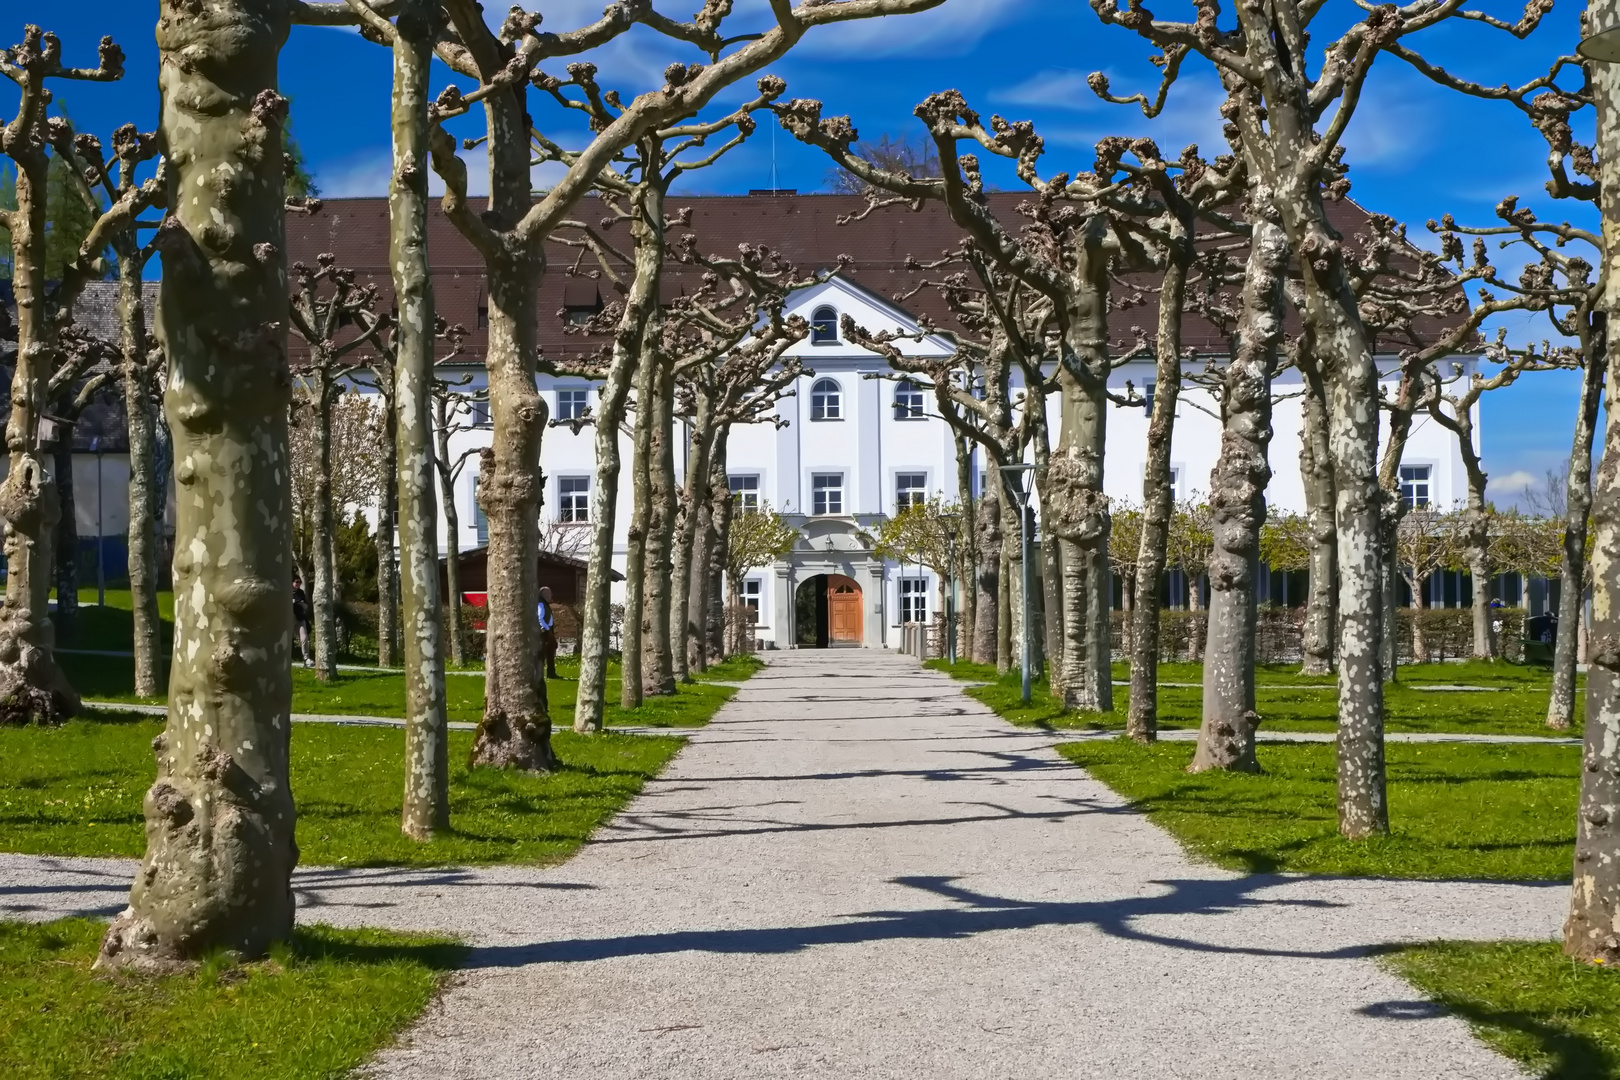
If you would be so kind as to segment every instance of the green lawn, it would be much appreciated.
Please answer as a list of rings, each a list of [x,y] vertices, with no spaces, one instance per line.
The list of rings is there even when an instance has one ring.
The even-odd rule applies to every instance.
[[[1468,1022],[1479,1038],[1547,1080],[1600,1080],[1620,1076],[1620,972],[1569,960],[1558,942],[1439,942],[1401,949],[1383,958],[1389,967]]]
[[[97,975],[89,971],[106,924],[89,920],[69,919],[45,924],[0,923],[0,1075],[12,1080],[322,1080],[347,1075],[421,1012],[465,950],[451,942],[430,936],[314,926],[298,928],[290,945],[275,950],[269,960],[242,965],[206,960],[197,972],[152,979]]]
[[[1544,720],[1551,680],[1544,670],[1503,663],[1471,663],[1403,666],[1401,682],[1386,687],[1386,730],[1393,732],[1471,733],[1566,737],[1571,733],[1548,730]],[[1123,730],[1129,697],[1127,687],[1115,685],[1115,711],[1109,714],[1065,712],[1040,681],[1033,685],[1031,707],[1022,706],[1018,672],[997,676],[993,666],[960,662],[953,668],[938,659],[926,664],[961,679],[983,683],[966,691],[1012,722],[1061,730]],[[1257,671],[1257,709],[1263,719],[1263,730],[1331,733],[1336,727],[1336,692],[1331,677],[1301,677],[1295,665],[1270,665]],[[1167,686],[1163,683],[1201,683],[1201,665],[1168,664],[1160,666],[1159,723],[1163,729],[1196,728],[1200,722],[1202,698],[1199,686]],[[1491,687],[1485,692],[1418,690],[1419,685],[1467,685]],[[1115,664],[1115,679],[1128,679],[1128,668]]]
[[[695,675],[696,682],[679,687],[676,697],[647,697],[640,709],[627,711],[619,708],[620,682],[617,662],[609,665],[607,724],[672,727],[701,726],[733,695],[734,689],[716,683],[744,681],[764,665],[753,655],[738,655]],[[404,675],[398,671],[341,671],[333,682],[321,683],[308,668],[293,668],[294,711],[300,713],[402,717],[404,713]],[[133,693],[134,670],[132,658],[62,654],[59,661],[74,686],[86,699],[126,703],[161,703],[163,698],[138,698]],[[74,647],[115,650],[130,648],[128,611],[114,606],[116,601],[128,605],[128,593],[108,593],[108,608],[81,608],[81,630]],[[484,681],[477,675],[450,675],[446,681],[449,720],[475,723],[482,717]],[[549,681],[547,687],[554,724],[572,726],[579,662],[572,656],[557,660],[561,679]],[[87,635],[94,644],[84,644]]]
[[[1194,853],[1225,867],[1252,872],[1291,872],[1407,878],[1564,879],[1570,876],[1580,756],[1579,747],[1524,745],[1388,745],[1388,790],[1392,835],[1353,843],[1339,837],[1336,826],[1334,746],[1321,744],[1261,744],[1257,751],[1263,774],[1185,773],[1196,746],[1185,742],[1140,746],[1120,738],[1064,744],[1059,751],[1132,802]]]
[[[558,862],[569,855],[669,762],[683,744],[679,738],[630,735],[579,736],[558,731],[553,742],[563,767],[547,776],[466,767],[472,732],[450,732],[452,833],[422,845],[407,839],[398,831],[405,735],[401,729],[298,724],[292,734],[291,784],[299,815],[297,839],[305,865],[435,865],[504,862]],[[163,724],[155,718],[74,721],[58,729],[0,728],[0,850],[36,854],[138,857],[145,849],[141,801],[156,772],[149,744]]]

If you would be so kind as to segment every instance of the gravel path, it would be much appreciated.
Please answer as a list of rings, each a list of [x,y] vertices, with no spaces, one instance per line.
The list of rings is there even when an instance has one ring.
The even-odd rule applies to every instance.
[[[1048,1078],[1508,1078],[1522,1075],[1367,956],[1384,943],[1445,938],[1553,937],[1563,916],[1567,886],[1240,876],[1190,862],[1171,838],[1049,749],[1054,736],[1011,729],[942,676],[878,650],[780,653],[629,808],[568,864],[545,870],[310,870],[299,873],[301,917],[335,924],[447,929],[474,942],[469,972],[372,1071],[388,1078],[613,1077],[679,1080],[794,1077],[1044,1080]],[[0,903],[11,918],[114,911],[122,904],[131,862],[0,857]]]

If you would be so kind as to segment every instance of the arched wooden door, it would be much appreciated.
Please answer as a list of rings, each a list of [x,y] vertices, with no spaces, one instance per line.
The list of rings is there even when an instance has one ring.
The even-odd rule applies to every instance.
[[[827,575],[828,621],[828,633],[829,643],[835,645],[860,645],[863,641],[862,593],[858,584],[851,578],[840,575]]]

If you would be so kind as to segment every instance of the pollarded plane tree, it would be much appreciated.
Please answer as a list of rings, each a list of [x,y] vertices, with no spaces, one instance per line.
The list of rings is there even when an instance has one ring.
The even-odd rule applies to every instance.
[[[597,475],[581,635],[581,667],[575,726],[580,731],[600,730],[604,711],[613,547],[620,470],[620,431],[629,409],[632,379],[636,382],[634,501],[627,564],[627,611],[646,614],[625,619],[620,692],[625,708],[638,706],[643,692],[671,692],[677,675],[684,676],[687,662],[673,644],[671,625],[686,622],[674,616],[686,593],[675,567],[677,517],[673,427],[676,368],[681,364],[679,319],[671,321],[662,303],[662,279],[671,254],[670,229],[688,225],[690,209],[667,209],[669,187],[687,173],[714,165],[756,130],[752,114],[784,90],[780,80],[763,76],[756,100],[716,120],[699,121],[689,116],[649,132],[600,170],[595,184],[609,213],[595,223],[569,221],[553,238],[580,251],[568,273],[603,279],[622,297],[565,333],[611,336],[611,341],[590,355],[568,363],[571,372],[603,382],[598,406],[577,417],[556,421],[577,431],[594,425]],[[547,87],[562,105],[587,112],[596,126],[612,124],[611,95],[596,86],[594,68],[580,63],[569,71],[584,93],[583,102],[562,95],[560,86]],[[687,475],[707,484],[710,432],[690,446]],[[579,156],[536,133],[537,160],[571,165]],[[719,352],[743,339],[752,323],[727,326]],[[629,251],[616,243],[611,230],[628,222]]]
[[[1554,650],[1553,681],[1547,717],[1549,727],[1569,728],[1574,710],[1577,651],[1585,592],[1594,584],[1588,569],[1588,517],[1593,505],[1591,458],[1608,363],[1602,273],[1592,278],[1591,266],[1602,267],[1602,241],[1596,230],[1557,222],[1541,222],[1514,205],[1503,225],[1487,230],[1456,230],[1519,237],[1528,245],[1533,237],[1559,251],[1572,243],[1589,254],[1582,260],[1587,277],[1581,284],[1561,273],[1556,279],[1571,289],[1563,302],[1550,304],[1547,312],[1558,334],[1574,343],[1570,361],[1582,368],[1583,378],[1572,433],[1571,455],[1564,482],[1564,556],[1559,576],[1564,617]],[[1504,102],[1520,110],[1548,143],[1546,192],[1555,199],[1596,208],[1602,207],[1603,175],[1592,146],[1575,139],[1571,122],[1582,109],[1595,104],[1600,83],[1615,76],[1608,65],[1585,66],[1578,56],[1558,56],[1543,74],[1520,85],[1486,85],[1463,78],[1401,48],[1392,52],[1440,85],[1473,97]],[[1566,72],[1579,73],[1580,85],[1572,89],[1559,84],[1571,81]]]
[[[72,326],[60,329],[58,339],[65,361],[47,382],[46,413],[57,427],[54,439],[46,446],[52,452],[61,512],[54,541],[57,601],[53,624],[56,631],[69,639],[76,633],[79,541],[72,456],[77,425],[88,407],[114,378],[118,353],[114,347]]]
[[[394,64],[390,122],[393,156],[389,189],[389,262],[398,319],[392,336],[393,356],[387,372],[393,415],[383,421],[391,427],[397,469],[393,478],[400,545],[399,601],[406,689],[407,777],[401,830],[422,841],[448,825],[447,740],[442,611],[438,582],[434,450],[431,398],[436,320],[427,247],[428,174],[432,126],[430,76],[434,48],[446,32],[446,15],[437,0],[395,0],[387,4],[350,0],[344,5],[328,5],[334,20],[345,15],[357,23],[362,35],[390,47]]]
[[[144,799],[147,850],[127,908],[111,923],[98,960],[100,966],[164,971],[220,949],[257,957],[293,929],[294,808],[288,785],[291,690],[291,518],[287,423],[291,384],[286,341],[289,302],[284,249],[284,100],[275,92],[277,59],[299,5],[268,0],[220,0],[207,6],[164,4],[155,31],[160,55],[160,147],[167,159],[167,215],[156,236],[163,263],[157,328],[170,368],[165,397],[174,447],[176,491],[175,636],[167,728],[154,744],[158,776]]]
[[[63,65],[59,38],[32,25],[25,27],[23,40],[0,55],[0,72],[16,85],[19,95],[15,113],[0,129],[0,153],[16,164],[16,209],[0,212],[0,223],[10,233],[17,344],[6,433],[9,470],[0,490],[0,519],[4,519],[7,574],[4,610],[0,617],[0,723],[59,722],[75,713],[80,701],[53,658],[54,635],[48,614],[52,541],[60,510],[53,471],[41,446],[52,425],[45,417],[47,382],[63,362],[59,328],[50,315],[50,307],[71,308],[71,290],[84,280],[84,258],[51,298],[46,292],[47,191],[51,148],[72,155],[71,129],[63,118],[46,116],[52,97],[49,83],[76,81],[110,82],[123,77],[123,53],[110,37],[101,39],[97,66],[77,68]],[[99,254],[112,230],[104,219],[85,241],[92,258]]]
[[[680,261],[705,270],[698,288],[672,302],[665,324],[663,352],[672,357],[678,396],[676,415],[687,421],[687,459],[673,557],[672,629],[677,677],[689,681],[689,668],[706,666],[705,627],[710,617],[711,597],[720,585],[710,572],[713,550],[725,546],[730,514],[729,482],[722,497],[716,483],[727,474],[729,436],[735,427],[766,422],[779,429],[789,424],[776,408],[802,377],[813,375],[798,358],[785,355],[810,334],[804,319],[783,314],[792,294],[821,283],[848,264],[841,258],[835,268],[804,275],[769,247],[743,244],[734,258],[702,255],[694,237],[684,235],[675,252]]]
[[[596,269],[624,299],[613,314],[601,313],[588,328],[613,335],[613,344],[593,364],[605,381],[598,444],[598,505],[607,516],[593,527],[602,539],[597,588],[604,591],[615,514],[606,505],[617,496],[617,426],[625,410],[630,364],[637,367],[636,446],[648,448],[633,472],[636,497],[629,568],[641,579],[643,619],[629,628],[628,653],[641,634],[641,680],[623,679],[627,706],[640,693],[669,693],[688,676],[690,660],[681,643],[691,592],[690,564],[698,515],[684,515],[679,507],[706,503],[713,441],[720,428],[702,399],[686,440],[687,491],[678,489],[675,467],[676,386],[687,372],[715,361],[744,341],[763,310],[777,308],[764,325],[780,329],[780,300],[790,289],[814,283],[814,278],[798,282],[786,264],[766,268],[769,250],[746,250],[732,268],[725,297],[711,284],[663,306],[661,284],[671,253],[669,229],[689,224],[690,210],[667,208],[669,188],[690,174],[715,165],[757,130],[753,115],[785,91],[781,80],[765,76],[758,81],[758,97],[726,115],[706,121],[689,115],[647,134],[600,173],[596,182],[611,213],[594,226],[576,222],[556,239],[595,257]],[[615,118],[589,64],[569,69],[585,96],[580,101],[551,90],[561,105],[586,112],[596,126],[607,126]],[[598,725],[595,685],[604,672],[593,645],[604,641],[606,620],[599,615],[591,624],[592,656],[588,666],[590,708],[576,711],[576,724]],[[579,156],[537,135],[538,159],[567,165]],[[628,221],[632,250],[619,250],[610,240],[609,229]],[[603,611],[606,593],[596,598],[588,577],[588,610]],[[749,355],[769,355],[768,341],[755,339],[749,346]],[[687,244],[678,258],[697,263],[695,246]],[[705,491],[704,499],[693,501],[694,483]]]
[[[1393,394],[1386,393],[1383,380],[1379,385],[1379,404],[1389,421],[1379,466],[1382,577],[1383,675],[1386,681],[1396,681],[1398,671],[1396,641],[1399,569],[1395,557],[1401,520],[1408,507],[1401,496],[1400,469],[1416,414],[1429,410],[1439,384],[1434,365],[1446,356],[1480,347],[1478,328],[1490,317],[1522,306],[1517,298],[1501,299],[1482,296],[1478,304],[1468,305],[1465,286],[1493,274],[1488,262],[1478,256],[1470,266],[1456,260],[1455,273],[1445,267],[1448,255],[1418,249],[1407,240],[1406,227],[1386,215],[1372,214],[1366,218],[1366,230],[1352,238],[1351,276],[1363,324],[1379,352],[1400,348],[1397,364],[1386,374],[1400,376]],[[1320,372],[1311,369],[1305,379],[1311,394],[1320,383]]]
[[[291,328],[304,344],[304,355],[294,360],[296,425],[305,427],[313,459],[307,511],[309,580],[314,632],[315,674],[322,682],[336,678],[337,590],[333,526],[333,478],[332,429],[334,404],[348,390],[350,378],[364,366],[363,360],[348,357],[374,340],[382,327],[379,319],[363,317],[377,305],[376,286],[358,284],[353,271],[337,265],[335,255],[322,253],[313,269],[299,262],[292,267]]]
[[[1002,467],[1022,462],[1046,413],[1035,403],[1044,390],[1031,390],[1025,371],[1039,371],[1051,317],[1051,304],[1017,278],[1001,269],[968,237],[956,247],[928,263],[908,258],[908,268],[925,274],[915,287],[894,297],[901,304],[926,287],[936,291],[952,315],[954,326],[946,329],[924,320],[919,335],[873,334],[846,319],[842,329],[846,339],[882,355],[895,373],[925,392],[931,391],[935,407],[954,433],[984,451],[986,482],[979,513],[963,527],[988,534],[977,545],[987,562],[974,567],[974,622],[969,653],[974,662],[995,662],[1001,672],[1013,667],[1017,576],[1011,546],[994,539],[1022,535],[1015,500],[1007,493]],[[898,343],[928,336],[943,337],[956,351],[944,358],[907,354]],[[852,223],[881,208],[902,201],[868,190],[869,206],[840,224]],[[957,493],[964,506],[972,505],[972,489]],[[994,515],[993,528],[979,527],[983,515]],[[938,277],[925,276],[948,269]]]
[[[482,105],[490,176],[490,195],[478,212],[467,199],[466,168],[442,126],[432,133],[432,163],[447,185],[442,208],[483,259],[489,282],[488,361],[494,426],[491,469],[479,489],[490,527],[486,703],[473,754],[475,763],[535,770],[551,768],[550,717],[538,669],[535,564],[540,503],[538,468],[541,439],[548,417],[534,380],[539,357],[534,317],[535,279],[543,266],[543,246],[623,150],[682,117],[696,116],[719,92],[779,59],[814,26],[927,10],[943,0],[850,0],[841,4],[773,2],[770,18],[737,34],[730,0],[708,0],[690,23],[681,23],[656,13],[646,1],[614,4],[591,26],[563,35],[540,32],[538,16],[514,9],[498,30],[488,25],[474,0],[445,0],[450,25],[436,52],[455,72],[478,83],[469,93],[453,87],[436,102],[441,120]],[[604,44],[636,23],[695,48],[704,61],[666,67],[663,85],[625,102],[616,90],[599,92],[609,122],[593,125],[593,135],[551,189],[537,199],[531,193],[531,137],[536,131],[526,103],[530,82],[555,95],[572,90],[589,97],[595,79],[556,78],[539,67],[544,61]]]
[[[90,189],[99,191],[112,207],[129,207],[124,226],[113,231],[109,240],[116,257],[119,284],[117,373],[126,415],[129,460],[128,555],[127,563],[133,617],[134,690],[137,696],[157,696],[160,687],[161,625],[157,603],[158,562],[156,529],[162,513],[168,477],[158,464],[157,435],[165,358],[150,332],[143,285],[145,268],[156,253],[155,241],[141,242],[138,228],[157,224],[138,220],[144,208],[160,206],[166,194],[165,165],[160,159],[151,177],[137,175],[143,163],[157,157],[157,134],[139,132],[134,125],[124,125],[112,133],[112,159],[106,158],[98,142],[80,136],[74,145]]]
[[[1320,0],[1285,0],[1266,6],[1237,6],[1232,24],[1221,26],[1221,12],[1212,4],[1201,5],[1195,22],[1158,19],[1138,0],[1091,0],[1100,21],[1136,32],[1159,51],[1154,60],[1162,72],[1154,103],[1161,106],[1190,56],[1213,65],[1228,95],[1221,114],[1236,126],[1248,170],[1267,191],[1300,269],[1304,328],[1322,375],[1330,457],[1334,467],[1339,593],[1338,812],[1341,835],[1354,840],[1389,831],[1384,761],[1381,626],[1380,496],[1377,473],[1379,414],[1374,403],[1378,378],[1371,338],[1361,320],[1346,247],[1328,220],[1324,202],[1348,189],[1342,164],[1343,141],[1376,57],[1416,34],[1453,18],[1482,23],[1523,38],[1551,7],[1547,0],[1531,0],[1516,25],[1465,8],[1463,0],[1451,0],[1403,9],[1388,5],[1369,8],[1337,34],[1320,36],[1312,65],[1311,23],[1329,6]],[[1094,75],[1094,86],[1102,96],[1121,101],[1108,93],[1105,79]]]
[[[1045,530],[1058,538],[1061,564],[1062,652],[1054,658],[1053,687],[1070,707],[1097,711],[1112,708],[1112,686],[1108,661],[1107,502],[1101,488],[1109,373],[1113,364],[1106,320],[1111,274],[1124,252],[1140,248],[1139,240],[1115,228],[1098,196],[1111,182],[1095,174],[1039,176],[1036,167],[1044,145],[1028,124],[1009,125],[995,117],[988,131],[957,93],[930,96],[917,110],[938,150],[945,176],[935,180],[885,172],[851,151],[858,137],[848,118],[821,119],[819,101],[795,101],[777,109],[785,127],[800,140],[823,149],[838,164],[875,187],[902,198],[940,201],[991,261],[1050,303],[1057,363],[1049,376],[1039,360],[1024,370],[1026,384],[1043,392],[1026,396],[1024,409],[1044,413],[1046,384],[1054,381],[1061,399],[1059,443],[1042,470],[1038,438],[1036,468],[1046,479],[1040,490]],[[1026,219],[1021,228],[999,221],[985,198],[977,156],[962,153],[959,143],[965,140],[1017,161],[1019,175],[1038,197],[1018,210]]]

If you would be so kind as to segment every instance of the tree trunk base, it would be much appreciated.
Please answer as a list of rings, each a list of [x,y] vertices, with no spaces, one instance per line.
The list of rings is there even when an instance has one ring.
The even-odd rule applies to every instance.
[[[541,772],[553,771],[558,765],[550,740],[550,722],[519,717],[515,723],[502,712],[488,712],[478,727],[470,759],[470,766]]]
[[[1316,657],[1306,656],[1299,674],[1309,676],[1320,676],[1333,674],[1333,669],[1330,662]]]
[[[77,714],[81,707],[81,700],[49,653],[32,646],[23,645],[19,658],[11,662],[0,662],[0,726],[59,725]]]
[[[1255,734],[1260,722],[1259,714],[1249,710],[1236,721],[1216,720],[1207,722],[1206,729],[1200,738],[1197,751],[1186,772],[1197,773],[1216,769],[1235,772],[1262,773],[1257,760]]]

